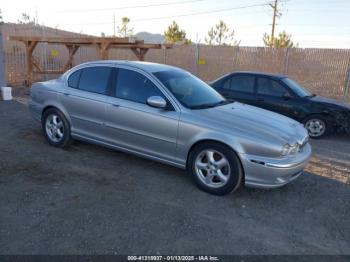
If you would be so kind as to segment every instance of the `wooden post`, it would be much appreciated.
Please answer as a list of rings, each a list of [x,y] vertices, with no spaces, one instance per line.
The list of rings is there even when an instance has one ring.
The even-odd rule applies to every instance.
[[[27,72],[26,71],[27,76],[27,80],[25,84],[25,85],[30,87],[33,81],[33,62],[32,55],[33,51],[37,44],[37,41],[27,41],[25,42],[26,48]]]
[[[140,61],[144,61],[144,57],[145,55],[149,49],[147,48],[131,48],[132,51],[135,55]]]
[[[63,70],[65,71],[73,67],[73,60],[74,56],[77,51],[79,47],[79,45],[74,45],[66,44],[66,46],[69,52],[69,57],[67,63],[65,65]]]
[[[289,58],[289,53],[290,49],[288,46],[285,50],[284,63],[284,68],[283,73],[284,75],[288,75]]]
[[[348,62],[347,66],[345,79],[344,86],[343,100],[346,102],[350,102],[349,92],[350,82],[350,51],[349,53]]]
[[[108,50],[110,46],[111,43],[109,42],[103,42],[101,43],[97,43],[98,49],[99,49],[100,57],[101,60],[107,60],[108,58]]]
[[[147,53],[149,49],[145,48],[140,48],[140,61],[144,61],[144,57],[146,53]]]

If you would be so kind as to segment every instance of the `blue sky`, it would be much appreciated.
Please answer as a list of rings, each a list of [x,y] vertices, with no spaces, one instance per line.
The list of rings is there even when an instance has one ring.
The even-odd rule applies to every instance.
[[[38,15],[39,23],[49,26],[72,31],[98,35],[102,32],[113,35],[113,16],[116,16],[117,24],[122,16],[128,16],[131,20],[131,25],[135,32],[146,31],[154,33],[163,33],[172,20],[176,20],[194,42],[199,41],[203,42],[207,31],[220,20],[224,20],[230,28],[234,29],[236,40],[240,40],[242,46],[263,46],[262,38],[263,32],[271,32],[272,9],[266,4],[272,1],[256,0],[196,0],[192,1],[186,0],[160,0],[96,1],[82,1],[62,0],[53,2],[44,0],[12,0],[1,3],[2,12],[5,21],[14,22],[25,12],[34,17]],[[280,0],[282,16],[277,20],[276,32],[286,30],[301,47],[350,48],[350,0]],[[121,9],[125,7],[145,5],[152,5],[162,4],[161,6]],[[189,15],[187,14],[212,12],[200,15]],[[213,12],[218,10],[227,10],[222,12]],[[172,16],[186,15],[179,17]]]

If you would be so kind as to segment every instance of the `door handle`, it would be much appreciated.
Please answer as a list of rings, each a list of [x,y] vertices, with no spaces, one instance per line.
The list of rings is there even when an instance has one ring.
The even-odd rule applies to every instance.
[[[111,104],[111,106],[119,108],[117,107],[121,107],[120,106],[119,104]]]
[[[69,93],[63,93],[63,95],[68,96],[69,96]]]

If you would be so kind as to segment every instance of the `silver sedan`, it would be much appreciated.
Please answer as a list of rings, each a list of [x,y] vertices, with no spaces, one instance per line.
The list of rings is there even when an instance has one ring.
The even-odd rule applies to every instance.
[[[43,132],[49,144],[58,147],[66,147],[75,139],[82,140],[130,153],[186,169],[199,188],[207,192],[220,195],[234,191],[241,185],[263,188],[272,188],[284,185],[298,177],[303,171],[311,155],[307,132],[301,124],[287,117],[268,111],[241,103],[226,100],[206,83],[182,69],[160,64],[125,61],[97,61],[78,65],[64,74],[59,79],[33,84],[29,106],[31,113],[42,125]]]

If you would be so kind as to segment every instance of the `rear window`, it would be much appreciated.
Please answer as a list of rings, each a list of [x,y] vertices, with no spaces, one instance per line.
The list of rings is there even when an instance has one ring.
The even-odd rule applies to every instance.
[[[81,73],[82,70],[78,70],[76,71],[69,76],[68,81],[68,86],[74,88],[78,88],[79,80]]]
[[[80,77],[79,84],[79,89],[82,90],[100,94],[107,94],[108,87],[109,81],[111,75],[112,69],[111,67],[88,67],[83,69]]]

